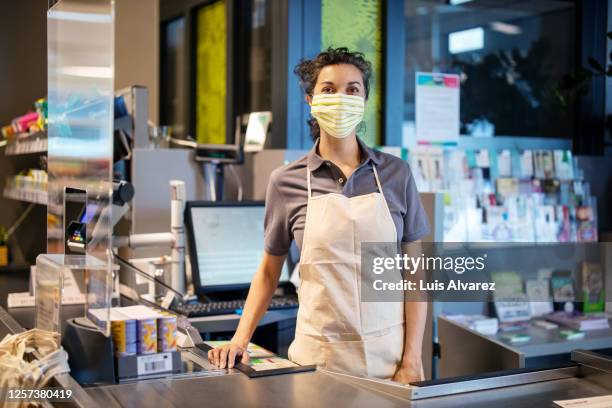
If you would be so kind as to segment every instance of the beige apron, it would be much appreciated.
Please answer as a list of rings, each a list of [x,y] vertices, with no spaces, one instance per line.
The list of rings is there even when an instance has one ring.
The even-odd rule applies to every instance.
[[[308,201],[300,264],[299,307],[295,338],[289,349],[289,358],[299,364],[314,364],[330,370],[346,372],[354,375],[382,378],[389,378],[393,376],[402,357],[404,341],[404,305],[400,302],[361,302],[361,242],[397,242],[397,237],[395,225],[383,194],[376,168],[372,164],[378,192],[349,198],[341,194],[333,193],[312,197],[310,168],[307,172]]]

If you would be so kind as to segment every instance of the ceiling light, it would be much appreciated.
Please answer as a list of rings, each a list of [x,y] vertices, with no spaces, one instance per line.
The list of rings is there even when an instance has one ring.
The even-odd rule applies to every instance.
[[[495,22],[491,22],[490,25],[491,29],[498,32],[509,35],[517,35],[522,34],[522,30],[519,26],[502,22],[497,21]]]
[[[478,50],[484,48],[484,29],[481,27],[474,28],[450,33],[448,36],[448,49],[451,54],[456,54],[464,52]]]

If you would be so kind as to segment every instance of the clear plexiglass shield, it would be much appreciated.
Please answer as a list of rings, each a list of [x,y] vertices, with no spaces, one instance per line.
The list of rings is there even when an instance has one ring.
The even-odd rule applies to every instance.
[[[90,310],[100,310],[108,316],[112,288],[111,213],[113,134],[114,61],[114,0],[61,0],[48,11],[48,189],[48,254],[77,254],[80,247],[87,278],[87,292],[86,317]],[[107,335],[109,331],[105,324],[98,324],[101,331]],[[92,269],[85,267],[96,264]]]

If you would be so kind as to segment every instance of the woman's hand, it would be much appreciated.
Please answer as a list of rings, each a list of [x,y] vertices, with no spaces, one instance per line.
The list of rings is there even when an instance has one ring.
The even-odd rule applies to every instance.
[[[237,329],[231,341],[227,344],[221,347],[208,351],[208,358],[209,362],[220,368],[233,368],[235,363],[235,359],[241,357],[241,361],[246,364],[249,360],[249,356],[246,350],[250,340],[259,322],[266,312],[272,296],[278,285],[280,275],[286,256],[276,256],[264,251],[263,258],[251,284],[249,291]]]
[[[424,379],[422,373],[422,364],[420,359],[415,361],[403,363],[399,365],[397,370],[391,380],[404,384],[408,384],[412,382],[422,381]]]
[[[232,340],[231,342],[221,347],[212,349],[208,351],[208,358],[209,362],[220,368],[234,368],[235,358],[241,358],[241,362],[246,364],[249,360],[249,355],[247,351],[248,341],[246,344],[243,342],[239,342]]]

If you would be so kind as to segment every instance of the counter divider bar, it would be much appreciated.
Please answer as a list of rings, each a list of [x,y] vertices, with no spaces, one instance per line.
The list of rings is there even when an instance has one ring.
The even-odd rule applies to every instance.
[[[609,373],[612,373],[612,358],[594,352],[583,350],[574,350],[571,354],[571,360],[576,363],[592,368]]]
[[[5,325],[5,327],[13,334],[20,333],[26,330],[4,309],[4,308],[0,306],[0,322]]]
[[[410,399],[414,400],[458,394],[463,393],[529,384],[575,377],[579,371],[579,366],[574,366],[544,370],[525,372],[515,374],[503,375],[485,378],[476,378],[469,380],[439,384],[434,384],[423,386],[414,386],[410,390],[411,392]]]

